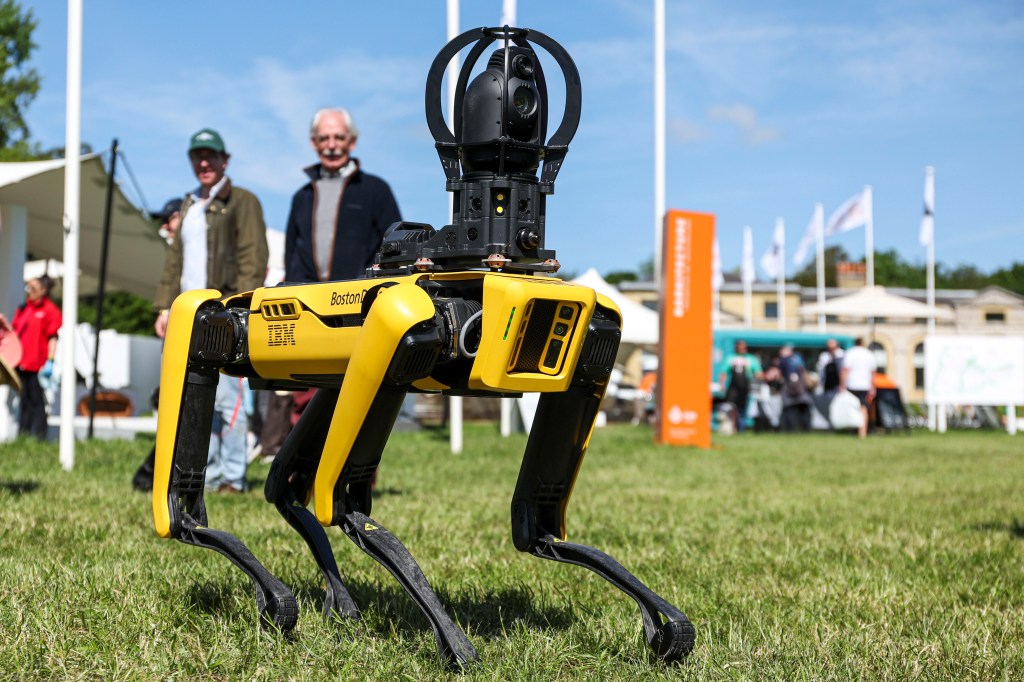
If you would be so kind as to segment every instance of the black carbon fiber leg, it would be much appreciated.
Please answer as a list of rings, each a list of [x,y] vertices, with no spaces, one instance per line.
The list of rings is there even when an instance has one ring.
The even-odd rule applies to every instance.
[[[341,525],[343,532],[355,542],[357,546],[381,564],[394,576],[413,599],[430,622],[439,652],[452,667],[462,667],[479,659],[477,652],[467,637],[448,615],[409,551],[393,534],[369,517],[357,511],[349,511],[343,518]]]
[[[283,498],[276,502],[277,508],[284,518],[302,537],[311,551],[325,581],[325,595],[323,614],[325,618],[333,616],[354,619],[360,619],[359,611],[340,577],[339,570],[327,535],[313,514],[291,496],[291,501]]]
[[[275,626],[286,633],[296,626],[298,614],[297,602],[289,589],[263,566],[240,540],[226,532],[199,526],[187,514],[183,519],[183,529],[178,539],[184,543],[213,550],[224,555],[250,577],[256,589],[256,600],[261,622]]]
[[[647,642],[658,657],[667,662],[680,660],[690,653],[695,643],[695,629],[686,615],[652,591],[611,556],[592,547],[558,540],[549,534],[538,539],[531,551],[536,556],[547,559],[582,566],[593,571],[617,587],[635,600],[641,611]]]
[[[275,457],[265,487],[265,496],[304,540],[312,553],[325,581],[325,597],[323,612],[325,617],[333,616],[358,619],[359,611],[342,581],[329,539],[324,529],[300,500],[305,499],[306,491],[320,461],[330,421],[337,402],[338,389],[321,389],[316,392]]]

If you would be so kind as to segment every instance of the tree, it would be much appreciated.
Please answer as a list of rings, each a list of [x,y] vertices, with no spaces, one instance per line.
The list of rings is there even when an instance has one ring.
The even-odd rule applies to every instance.
[[[836,287],[836,267],[839,262],[849,261],[849,255],[842,246],[829,246],[824,249],[825,273],[825,287]],[[812,260],[791,279],[806,287],[813,287],[817,286],[816,260]]]
[[[1024,296],[1024,262],[1015,262],[1006,268],[1001,268],[993,272],[990,278],[990,283],[996,285],[1000,286]]]
[[[875,284],[892,287],[901,287],[922,289],[926,287],[926,266],[912,264],[904,260],[895,249],[876,252],[874,258]]]
[[[31,10],[23,10],[15,0],[0,0],[0,160],[4,161],[33,159],[38,153],[38,149],[29,142],[29,130],[24,118],[24,111],[38,93],[40,81],[38,73],[25,65],[36,46],[30,38],[36,26]]]
[[[637,281],[638,277],[636,273],[628,271],[614,271],[607,274],[604,278],[609,284],[616,285],[624,281]]]

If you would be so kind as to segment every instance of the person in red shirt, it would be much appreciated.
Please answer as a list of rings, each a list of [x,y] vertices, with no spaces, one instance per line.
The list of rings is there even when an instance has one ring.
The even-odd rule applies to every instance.
[[[53,360],[56,348],[57,335],[62,323],[62,313],[49,297],[52,280],[45,275],[28,281],[26,288],[26,302],[18,308],[10,323],[0,314],[0,328],[12,330],[18,335],[24,353],[18,368],[22,383],[19,435],[32,435],[40,439],[46,439],[47,427],[46,401],[39,379],[51,377],[53,370]]]

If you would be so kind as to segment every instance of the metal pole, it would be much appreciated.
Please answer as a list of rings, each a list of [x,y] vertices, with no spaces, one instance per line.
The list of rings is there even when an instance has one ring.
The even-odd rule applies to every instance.
[[[461,453],[463,446],[463,402],[461,396],[449,396],[450,416],[449,420],[450,440],[450,450],[456,454]],[[448,65],[447,80],[448,111],[450,124],[454,129],[455,107],[455,97],[460,61],[457,54]],[[459,33],[459,0],[447,0],[447,19],[446,24],[448,41],[454,39]],[[449,204],[450,214],[454,219],[454,195],[449,192]],[[455,135],[459,136],[459,130],[454,130]]]
[[[815,207],[816,253],[817,302],[819,306],[823,306],[825,302],[825,268],[824,245],[824,226],[823,205],[818,202]],[[823,312],[818,314],[818,331],[824,333],[826,330],[826,316]]]
[[[96,397],[99,375],[98,363],[100,344],[100,333],[103,328],[103,315],[110,232],[118,150],[118,141],[115,137],[112,143],[111,150],[111,163],[106,196],[97,298],[96,304],[97,308],[93,360],[93,376],[90,394],[88,437],[90,441],[94,436],[94,424]]]
[[[78,312],[78,285],[80,222],[80,178],[81,112],[82,0],[68,0],[67,67],[64,207],[63,225],[64,233],[64,247],[63,252],[64,274],[62,289],[63,340],[61,358],[61,381],[59,459],[62,467],[69,471],[73,468],[75,455],[74,417],[77,381],[74,363],[74,336]]]
[[[927,247],[926,283],[927,297],[927,304],[929,308],[929,316],[927,320],[927,339],[935,336],[935,243],[934,220],[933,216],[932,232]],[[928,402],[928,426],[933,432],[936,428],[936,406],[934,402]],[[934,170],[933,166],[926,166],[926,193],[930,184],[934,182]]]
[[[777,291],[777,297],[778,301],[777,312],[778,317],[777,324],[779,330],[785,330],[786,326],[785,278],[785,240],[784,223],[783,218],[779,217],[776,220],[776,231],[780,238],[780,252],[778,258]]]
[[[871,185],[864,187],[864,197],[867,205],[865,231],[866,282],[868,287],[873,287],[875,283],[874,276],[874,249],[873,226],[873,198]]]
[[[654,5],[654,223],[655,254],[654,259],[654,282],[660,295],[662,258],[664,217],[666,208],[665,189],[665,139],[666,133],[665,112],[666,108],[665,91],[665,0],[655,0]]]

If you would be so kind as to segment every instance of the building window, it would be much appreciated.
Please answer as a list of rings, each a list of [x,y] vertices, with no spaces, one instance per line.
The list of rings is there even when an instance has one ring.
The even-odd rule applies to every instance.
[[[764,317],[768,319],[778,319],[778,302],[765,302],[764,307]]]
[[[924,388],[925,359],[924,350],[924,343],[922,342],[915,346],[913,360],[915,376],[915,388],[920,389]]]
[[[985,321],[988,323],[1002,323],[1006,321],[1006,316],[1005,311],[1001,310],[991,310],[985,312]]]
[[[874,353],[878,372],[885,374],[887,373],[887,353],[884,347],[880,343],[873,341],[869,344],[868,349]]]

